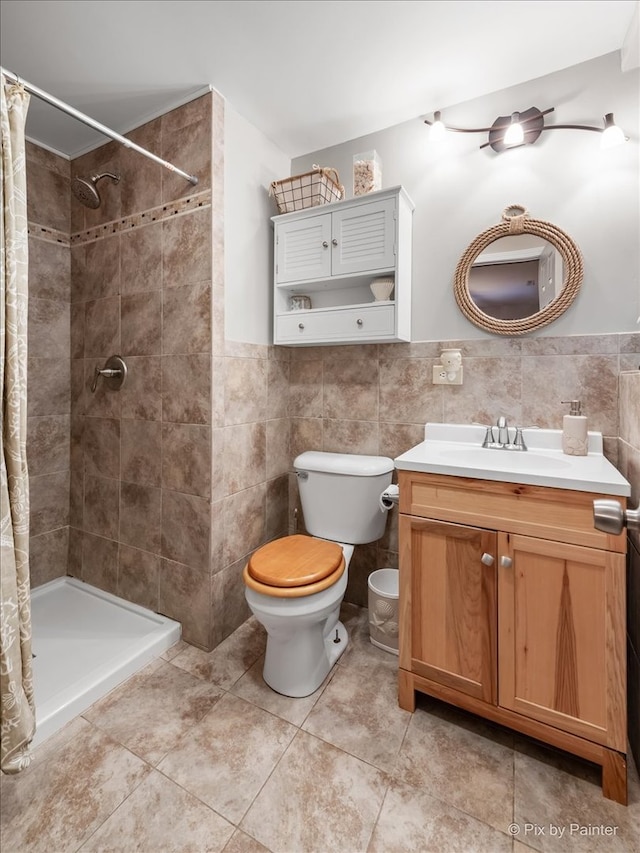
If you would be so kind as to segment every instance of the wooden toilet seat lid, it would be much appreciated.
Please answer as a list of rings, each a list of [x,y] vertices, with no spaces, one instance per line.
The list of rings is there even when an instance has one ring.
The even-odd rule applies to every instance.
[[[308,586],[319,582],[334,574],[340,567],[343,560],[343,549],[336,543],[320,540],[304,535],[297,534],[278,539],[268,543],[257,550],[248,561],[247,568],[249,576],[260,583],[274,587],[285,588]]]

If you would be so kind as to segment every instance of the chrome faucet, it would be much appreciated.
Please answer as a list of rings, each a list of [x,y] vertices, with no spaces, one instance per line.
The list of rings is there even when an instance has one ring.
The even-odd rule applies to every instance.
[[[486,431],[482,446],[483,448],[494,449],[502,449],[512,451],[526,451],[527,447],[523,435],[523,427],[516,426],[514,440],[511,442],[508,423],[504,416],[500,416],[497,420],[495,427],[489,426],[485,427]],[[496,436],[494,430],[497,430],[497,441]]]
[[[496,426],[498,430],[498,439],[497,443],[502,446],[508,445],[510,442],[509,431],[506,418],[504,416],[500,416],[497,421]]]

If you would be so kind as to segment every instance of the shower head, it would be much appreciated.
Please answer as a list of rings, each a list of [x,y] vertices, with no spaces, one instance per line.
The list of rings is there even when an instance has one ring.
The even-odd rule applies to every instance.
[[[100,206],[101,200],[96,188],[96,182],[105,177],[109,177],[114,183],[118,183],[121,176],[109,172],[105,172],[97,175],[93,175],[88,179],[76,177],[71,181],[71,190],[78,200],[87,207],[95,209]]]

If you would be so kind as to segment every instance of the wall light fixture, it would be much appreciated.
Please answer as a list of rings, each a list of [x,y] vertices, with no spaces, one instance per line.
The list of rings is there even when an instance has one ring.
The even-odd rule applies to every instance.
[[[490,147],[497,152],[535,142],[544,131],[562,129],[585,130],[602,134],[601,148],[609,148],[629,140],[621,129],[616,125],[612,113],[605,114],[602,127],[576,124],[545,124],[545,116],[555,111],[553,107],[542,111],[534,106],[522,112],[514,112],[509,116],[499,116],[490,127],[476,128],[462,128],[446,124],[442,120],[440,111],[435,112],[432,120],[423,120],[430,128],[429,139],[442,138],[446,131],[462,133],[488,133],[488,140],[480,148]]]

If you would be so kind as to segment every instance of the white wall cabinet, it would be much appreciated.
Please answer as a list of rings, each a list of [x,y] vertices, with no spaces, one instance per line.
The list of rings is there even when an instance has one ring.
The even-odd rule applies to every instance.
[[[274,343],[288,345],[314,345],[408,341],[411,337],[411,253],[413,204],[402,187],[395,187],[356,198],[274,217]],[[392,276],[396,282],[390,300],[375,302],[369,286],[374,279],[383,276]],[[289,299],[295,293],[310,296],[312,307],[308,310],[290,310]]]

